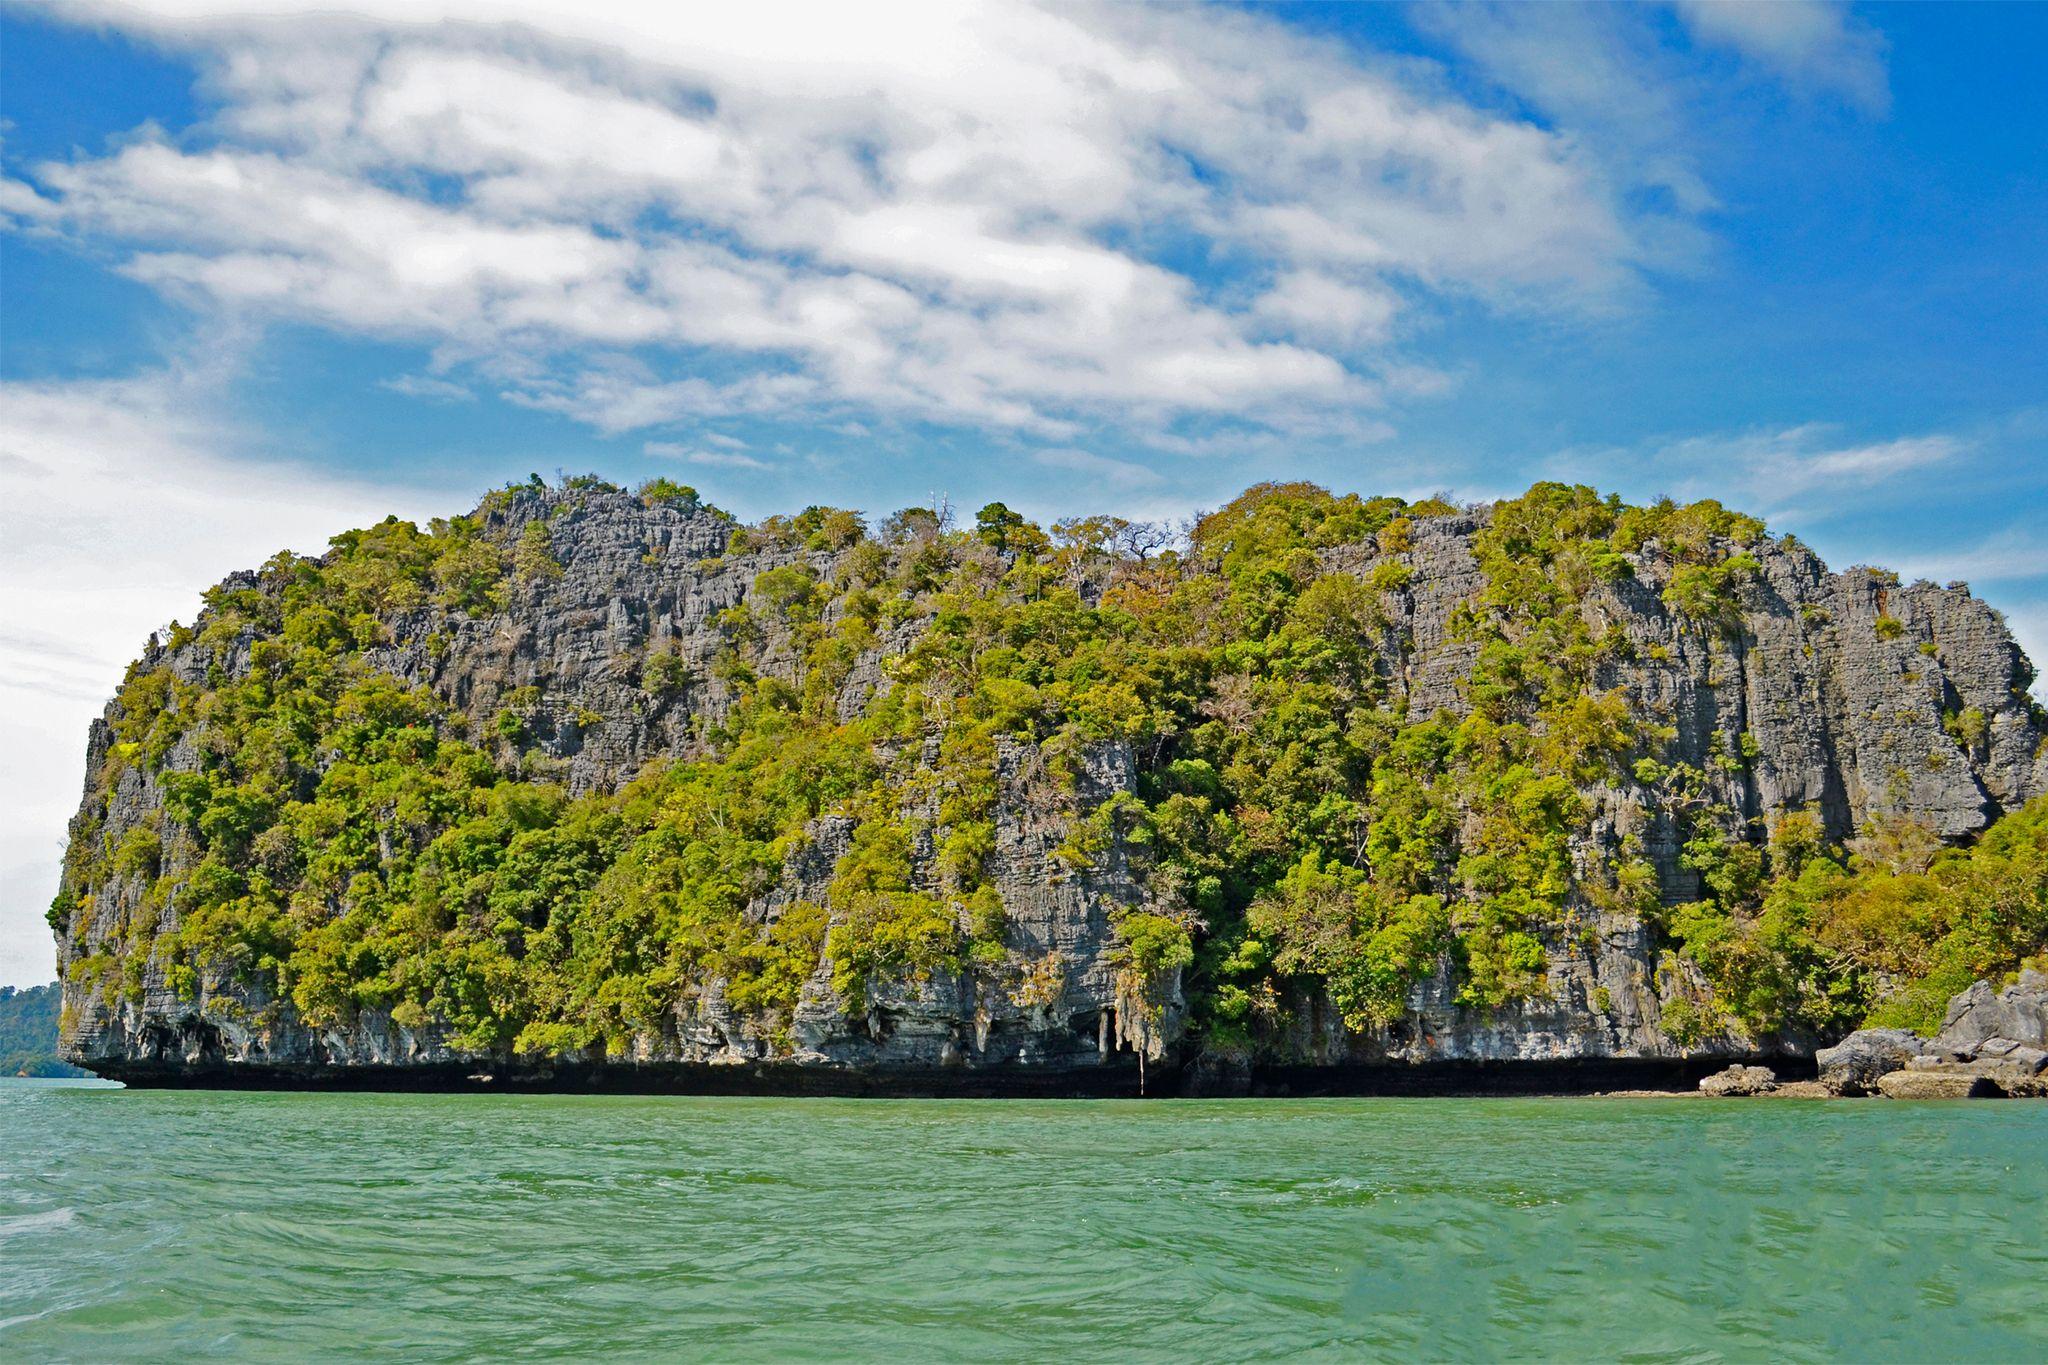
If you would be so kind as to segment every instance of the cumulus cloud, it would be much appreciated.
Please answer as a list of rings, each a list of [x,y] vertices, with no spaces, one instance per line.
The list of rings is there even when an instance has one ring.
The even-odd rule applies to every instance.
[[[446,500],[248,460],[249,434],[215,415],[213,373],[189,370],[155,372],[123,380],[0,384],[0,578],[9,588],[0,600],[0,753],[6,756],[6,782],[0,782],[0,982],[34,983],[50,979],[52,950],[42,913],[54,892],[67,821],[78,801],[87,728],[152,630],[198,610],[197,588],[237,569],[257,566],[283,546],[317,552],[331,534],[397,512],[445,510]]]
[[[556,5],[508,0],[145,0],[61,11],[125,28],[192,54],[218,113],[177,138],[143,130],[110,153],[32,167],[0,200],[15,222],[122,250],[121,269],[158,289],[242,316],[283,318],[431,345],[441,383],[470,379],[607,432],[767,411],[841,421],[858,411],[1016,430],[1056,441],[1103,422],[1172,432],[1224,419],[1289,430],[1357,423],[1386,396],[1404,316],[1419,296],[1450,293],[1504,307],[1599,309],[1639,287],[1685,224],[1639,206],[1635,182],[1553,129],[1480,110],[1264,17],[1216,8],[1049,8],[1019,3],[783,6]]]

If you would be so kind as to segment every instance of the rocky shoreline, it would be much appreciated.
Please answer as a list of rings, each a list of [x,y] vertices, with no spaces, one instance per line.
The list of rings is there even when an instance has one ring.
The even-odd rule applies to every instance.
[[[1900,1029],[1864,1029],[1815,1055],[1818,1079],[1783,1081],[1767,1066],[1736,1064],[1699,1081],[1698,1094],[1713,1097],[1839,1098],[1874,1095],[1894,1099],[2048,1098],[2048,975],[2029,969],[2001,992],[1982,980],[1951,999],[1940,1031],[1930,1040]]]
[[[1728,1056],[1450,1059],[1280,1065],[1168,1053],[1147,1066],[1136,1052],[1120,1054],[1121,1064],[1057,1067],[939,1065],[878,1068],[763,1061],[718,1063],[656,1061],[591,1063],[454,1059],[397,1066],[153,1056],[99,1062],[97,1074],[136,1088],[800,1096],[852,1098],[1253,1098],[1595,1096],[1606,1098],[1733,1098],[1830,1099],[1872,1096],[1895,1099],[2048,1098],[2048,974],[2029,969],[2001,991],[1981,980],[1951,999],[1940,1031],[1929,1039],[1901,1029],[1864,1029],[1818,1052]]]
[[[1702,1078],[1725,1058],[1608,1058],[1411,1062],[1316,1066],[1220,1066],[1208,1060],[1072,1068],[909,1067],[881,1069],[785,1063],[703,1065],[686,1063],[508,1064],[467,1062],[391,1067],[290,1064],[139,1062],[103,1065],[98,1074],[136,1088],[461,1093],[560,1093],[923,1099],[1412,1098],[1692,1094]],[[1782,1054],[1751,1059],[1749,1069],[1793,1077],[1812,1074],[1812,1058]]]

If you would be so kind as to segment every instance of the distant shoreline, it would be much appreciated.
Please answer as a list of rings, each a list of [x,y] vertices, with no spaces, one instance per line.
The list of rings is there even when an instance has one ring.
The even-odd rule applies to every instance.
[[[59,1054],[59,1017],[62,991],[58,983],[22,988],[0,987],[0,1076],[28,1078],[46,1077],[75,1078],[92,1074],[63,1060]]]

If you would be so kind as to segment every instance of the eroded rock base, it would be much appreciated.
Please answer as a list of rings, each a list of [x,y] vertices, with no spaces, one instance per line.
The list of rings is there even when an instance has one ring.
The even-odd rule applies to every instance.
[[[478,1067],[464,1064],[367,1067],[234,1064],[188,1066],[151,1064],[102,1066],[99,1075],[139,1088],[433,1092],[608,1093],[919,1098],[1175,1098],[1576,1095],[1629,1091],[1684,1094],[1725,1059],[1611,1059],[1238,1068],[1201,1058],[1191,1063],[1155,1062],[1141,1068],[1134,1057],[1114,1064],[1070,1069],[973,1067],[870,1069],[822,1067],[808,1064],[704,1065],[670,1063]],[[1756,1059],[1786,1076],[1812,1076],[1811,1059],[1783,1056]]]

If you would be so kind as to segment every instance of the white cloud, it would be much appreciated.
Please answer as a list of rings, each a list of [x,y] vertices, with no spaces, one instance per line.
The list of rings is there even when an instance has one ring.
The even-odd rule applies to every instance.
[[[1885,63],[1886,42],[1876,30],[1856,20],[1841,0],[1671,0],[1675,8],[1697,40],[1725,46],[1791,80],[1809,82],[1834,91],[1869,112],[1882,113],[1888,108],[1890,96]]]
[[[54,892],[67,822],[81,794],[87,730],[150,633],[173,618],[195,615],[200,591],[232,570],[257,566],[281,547],[317,552],[331,534],[435,498],[239,458],[246,434],[211,414],[212,374],[184,370],[111,381],[0,384],[0,578],[9,590],[0,596],[0,952],[0,982],[31,984],[50,979],[53,950],[42,914]]]
[[[644,453],[661,457],[679,459],[691,464],[708,467],[735,468],[756,471],[765,471],[775,467],[768,462],[730,449],[705,450],[674,442],[655,441],[644,443]]]
[[[1359,287],[1317,270],[1299,270],[1284,275],[1254,303],[1255,315],[1272,323],[1279,331],[1343,351],[1373,346],[1388,340],[1400,307],[1398,298],[1389,290],[1379,287]]]
[[[1584,154],[1603,157],[1616,176],[1667,190],[1684,213],[1697,213],[1716,207],[1716,199],[1694,165],[1690,105],[1704,93],[1700,79],[1663,41],[1655,13],[1646,7],[1621,5],[1464,3],[1423,5],[1411,11],[1418,28],[1451,45],[1508,92],[1581,136]],[[1698,249],[1697,236],[1681,232],[1672,245]]]
[[[1227,418],[1290,431],[1354,423],[1384,398],[1401,317],[1418,294],[1453,293],[1508,307],[1598,309],[1636,289],[1688,226],[1634,207],[1636,182],[1557,131],[1478,110],[1261,16],[1214,8],[1042,8],[1022,3],[777,6],[562,5],[504,0],[355,0],[341,13],[327,0],[150,0],[69,10],[191,51],[219,113],[180,142],[143,132],[109,155],[38,167],[0,200],[18,221],[125,251],[124,270],[159,289],[243,316],[285,318],[432,345],[444,383],[472,377],[608,432],[761,410],[841,418],[850,410],[1024,430],[1056,440],[1103,421],[1136,429]],[[1227,281],[1148,252],[1162,233],[1236,262]]]
[[[1137,488],[1159,484],[1162,478],[1154,471],[1135,462],[1103,456],[1075,448],[1049,448],[1033,452],[1032,460],[1041,466],[1079,473],[1097,482],[1119,489]]]
[[[477,395],[466,386],[429,375],[405,374],[379,381],[378,387],[405,396],[441,403],[464,403],[477,401]]]
[[[1903,575],[1935,581],[2009,582],[2048,577],[2048,538],[2030,529],[2014,527],[1988,537],[1908,556],[1897,566]]]
[[[1652,5],[1507,3],[1503,0],[1472,0],[1459,3],[1421,3],[1408,11],[1415,28],[1450,46],[1503,91],[1576,137],[1581,155],[1597,161],[1611,180],[1666,191],[1678,215],[1636,224],[1637,232],[1678,258],[1706,259],[1711,247],[1693,218],[1720,206],[1699,165],[1719,154],[1701,136],[1729,110],[1729,64],[1712,58],[1732,52],[1741,64],[1781,86],[1837,96],[1865,113],[1882,114],[1889,104],[1884,38],[1833,0],[1668,0],[1678,19]]]
[[[1815,451],[1790,453],[1783,462],[1766,462],[1769,472],[1780,479],[1794,474],[1802,487],[1837,479],[1877,480],[1947,462],[1966,450],[1966,443],[1954,436],[1936,435],[1902,438],[1886,442]]]
[[[1794,500],[1814,491],[1865,493],[1909,475],[1954,461],[1973,448],[1970,438],[1938,432],[1871,443],[1842,443],[1830,424],[1810,424],[1660,440],[1633,449],[1571,450],[1554,457],[1547,464],[1558,477],[1618,479],[1633,489],[1689,497],[1711,496],[1765,515],[1779,515],[1796,506]]]

